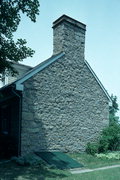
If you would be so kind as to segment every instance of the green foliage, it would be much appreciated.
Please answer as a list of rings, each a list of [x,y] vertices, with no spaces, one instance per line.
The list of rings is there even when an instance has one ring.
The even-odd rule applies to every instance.
[[[0,34],[1,47],[0,52],[1,56],[0,63],[0,73],[4,73],[6,70],[12,74],[13,75],[18,72],[12,67],[12,63],[15,62],[21,61],[26,58],[29,57],[31,57],[34,53],[34,52],[31,48],[27,47],[26,46],[26,40],[20,39],[18,39],[16,43],[13,39],[13,34],[17,29],[21,20],[21,15],[22,13],[29,17],[31,21],[36,22],[36,15],[40,14],[39,13],[39,0],[1,0],[0,5],[0,13],[1,11],[0,18],[0,27],[1,25]]]
[[[0,69],[0,73],[3,73],[7,67],[8,72],[9,71],[13,75],[18,72],[12,67],[13,62],[16,62],[21,61],[26,58],[28,57],[32,57],[32,56],[34,53],[35,52],[31,49],[27,47],[26,46],[26,40],[18,39],[16,43],[12,40],[14,39],[9,39],[7,40],[3,38],[1,42],[1,46],[2,45],[0,52],[1,51]]]
[[[106,152],[107,150],[114,151],[118,150],[120,145],[120,125],[118,124],[113,124],[115,125],[111,125],[107,128],[103,130],[99,143],[99,152]]]
[[[109,117],[110,125],[116,123],[118,123],[119,119],[118,115],[117,117],[116,114],[118,110],[119,110],[117,101],[117,97],[112,94],[111,96],[112,104],[113,105],[109,106]]]
[[[119,110],[117,102],[117,97],[112,95],[111,96],[112,104],[109,108],[109,118],[110,124],[109,122],[109,127],[108,127],[103,130],[101,135],[97,144],[93,143],[88,143],[86,150],[87,153],[90,154],[94,155],[95,153],[99,153],[103,152],[112,151],[120,150],[120,128],[119,119],[116,115],[117,111]]]
[[[100,138],[97,144],[95,143],[88,143],[86,150],[87,153],[93,155],[96,153],[98,153],[110,151],[115,151],[120,150],[120,125],[118,124],[114,124],[112,125],[111,125],[103,130]]]
[[[97,153],[98,153],[98,149],[99,145],[96,143],[88,143],[87,145],[86,152],[89,154],[93,155]]]
[[[113,159],[120,160],[120,151],[116,152],[114,152],[104,153],[96,154],[96,157],[101,158]]]
[[[99,153],[103,152],[107,152],[108,150],[109,145],[107,137],[102,137],[99,142],[98,144],[100,145],[98,145],[99,149],[98,147],[99,150],[98,151]]]

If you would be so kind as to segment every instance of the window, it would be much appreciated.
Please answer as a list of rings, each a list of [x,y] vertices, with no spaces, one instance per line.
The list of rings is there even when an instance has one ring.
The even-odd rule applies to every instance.
[[[10,106],[6,105],[5,105],[1,107],[0,112],[0,119],[1,117],[0,125],[0,129],[1,133],[5,135],[9,134],[10,126]]]

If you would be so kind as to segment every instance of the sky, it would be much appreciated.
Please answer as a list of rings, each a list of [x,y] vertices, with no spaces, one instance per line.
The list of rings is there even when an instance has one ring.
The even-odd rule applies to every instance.
[[[20,38],[26,39],[28,43],[26,44],[30,47],[35,50],[34,56],[23,61],[22,63],[27,65],[34,66],[45,60],[51,56],[53,52],[53,33],[52,24],[56,19],[65,14],[83,23],[87,26],[85,46],[85,58],[88,62],[110,95],[112,94],[117,96],[118,102],[120,108],[120,0],[40,0],[40,14],[37,18],[37,22],[35,23],[31,22],[27,17],[23,15],[19,27],[17,31],[14,35],[15,39]],[[120,110],[118,114],[120,117]]]

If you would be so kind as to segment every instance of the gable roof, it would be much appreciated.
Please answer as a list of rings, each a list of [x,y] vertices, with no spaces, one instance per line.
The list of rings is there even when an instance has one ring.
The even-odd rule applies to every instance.
[[[16,90],[21,91],[23,91],[24,87],[25,86],[21,83],[23,83],[27,80],[33,76],[37,73],[41,71],[57,60],[65,55],[64,53],[59,53],[59,54],[51,56],[50,58],[44,61],[36,66],[25,74],[24,76],[10,84],[1,88],[0,90],[2,90],[14,84],[16,89]],[[101,88],[107,97],[110,102],[111,102],[111,99],[108,93],[100,81],[95,73],[92,69],[88,62],[85,59],[84,61],[85,63],[88,68],[94,77]]]
[[[16,90],[21,91],[23,91],[24,87],[25,86],[21,83],[23,83],[37,73],[41,71],[45,68],[47,67],[54,62],[63,56],[64,56],[64,53],[59,53],[59,54],[51,56],[51,57],[39,64],[29,71],[23,76],[12,83],[2,87],[1,89],[0,87],[0,90],[4,90],[4,89],[13,85],[15,85]]]
[[[64,53],[60,53],[56,55],[54,55],[48,59],[44,61],[35,67],[30,71],[23,76],[23,77],[19,79],[15,82],[16,86],[16,90],[23,90],[23,85],[21,84],[30,78],[37,73],[41,71],[45,68],[47,67],[54,62],[60,58],[64,55]]]

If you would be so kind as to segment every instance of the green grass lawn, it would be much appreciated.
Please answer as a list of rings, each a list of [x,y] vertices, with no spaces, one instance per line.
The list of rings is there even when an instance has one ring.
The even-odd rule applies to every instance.
[[[105,170],[97,171],[86,173],[74,175],[64,178],[64,180],[120,180],[120,168],[112,168],[114,169],[109,169]]]
[[[72,174],[67,170],[68,171],[64,170],[53,169],[49,167],[45,164],[38,165],[34,166],[20,166],[13,162],[8,162],[10,163],[0,164],[0,180],[58,180],[56,179],[61,180],[119,180],[120,178],[120,168],[115,168],[104,170],[86,173],[80,174]],[[94,168],[111,165],[116,164],[120,164],[120,160],[111,160],[99,159],[95,157],[82,153],[84,154],[68,154],[72,157],[80,162],[84,164],[85,167],[83,168]]]
[[[85,153],[72,153],[74,154],[69,154],[70,157],[71,155],[71,157],[79,162],[84,165],[85,168],[97,168],[107,166],[118,164],[120,164],[120,160],[113,159],[99,158],[96,157]]]

